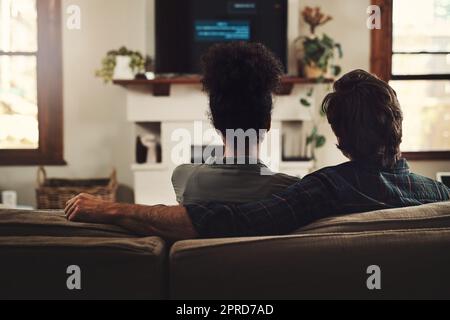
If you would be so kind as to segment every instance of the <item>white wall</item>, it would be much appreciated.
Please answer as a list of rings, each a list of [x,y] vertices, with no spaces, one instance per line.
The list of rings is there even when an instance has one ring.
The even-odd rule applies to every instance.
[[[110,85],[106,86],[92,75],[99,65],[102,57],[109,50],[124,45],[137,50],[153,52],[154,44],[146,40],[152,38],[150,29],[153,25],[152,21],[146,21],[146,17],[152,10],[151,0],[150,5],[146,5],[146,0],[63,0],[63,8],[72,3],[81,6],[82,20],[82,30],[70,31],[64,28],[64,93],[65,157],[68,163],[67,167],[48,168],[49,175],[64,177],[80,177],[107,176],[112,166],[118,169],[120,182],[128,186],[133,184],[130,166],[134,159],[134,142],[132,132],[132,125],[126,122],[124,89]],[[298,24],[295,20],[300,10],[299,6],[321,6],[325,12],[333,16],[334,20],[317,31],[327,33],[343,44],[345,56],[341,63],[344,72],[357,68],[369,69],[370,45],[369,30],[365,27],[366,17],[366,10],[370,0],[289,0],[290,8],[290,39],[295,38]],[[0,190],[11,189],[18,191],[20,204],[34,204],[35,167],[1,167],[0,172]],[[340,163],[344,159],[335,146],[335,139],[328,125],[324,123],[321,130],[328,135],[328,144],[318,152],[319,167]],[[434,178],[436,171],[450,171],[450,160],[439,162],[412,162],[412,169],[420,173]],[[319,99],[325,92],[318,92]],[[305,32],[303,23],[300,31]],[[292,64],[290,70],[296,70]],[[292,55],[289,61],[293,62]]]

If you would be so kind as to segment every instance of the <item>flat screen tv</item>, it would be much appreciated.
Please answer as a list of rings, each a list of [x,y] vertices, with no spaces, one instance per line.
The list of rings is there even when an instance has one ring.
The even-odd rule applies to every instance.
[[[156,50],[155,63],[156,73],[196,74],[200,72],[200,57],[209,47],[215,43],[234,41],[249,41],[263,43],[276,54],[286,68],[287,52],[287,0],[155,0],[155,7]]]

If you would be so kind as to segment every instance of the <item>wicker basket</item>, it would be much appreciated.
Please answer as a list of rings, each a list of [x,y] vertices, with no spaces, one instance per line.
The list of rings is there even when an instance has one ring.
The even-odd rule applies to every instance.
[[[98,197],[104,200],[115,201],[118,184],[117,183],[116,170],[112,171],[110,178],[100,179],[86,179],[82,180],[64,179],[48,179],[44,167],[39,167],[37,175],[37,184],[38,186],[36,190],[37,204],[38,209],[64,209],[66,202],[75,196],[81,193],[87,193]]]

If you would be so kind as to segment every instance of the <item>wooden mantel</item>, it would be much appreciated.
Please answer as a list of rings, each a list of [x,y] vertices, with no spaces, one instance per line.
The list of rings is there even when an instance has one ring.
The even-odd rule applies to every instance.
[[[170,96],[171,88],[172,85],[195,85],[201,83],[201,76],[197,75],[191,76],[158,77],[151,80],[144,79],[126,80],[114,80],[113,83],[127,88],[148,88],[152,90],[154,96],[162,97],[166,97]],[[323,83],[331,83],[335,80],[329,78],[322,80],[301,78],[297,77],[286,76],[282,78],[281,85],[277,93],[279,95],[291,95],[294,85],[298,84],[301,85],[307,85]]]

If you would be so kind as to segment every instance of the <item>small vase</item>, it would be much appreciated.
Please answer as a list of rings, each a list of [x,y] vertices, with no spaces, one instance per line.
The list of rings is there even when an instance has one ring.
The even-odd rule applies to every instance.
[[[304,66],[304,70],[306,78],[311,79],[317,79],[322,77],[325,75],[325,71],[321,68],[318,67],[314,64],[309,64]]]
[[[127,56],[117,56],[116,59],[116,66],[115,66],[113,78],[117,80],[131,80],[135,78],[135,75],[133,71],[130,66],[131,61],[131,57]]]

